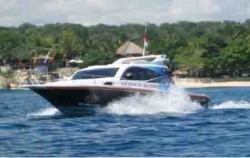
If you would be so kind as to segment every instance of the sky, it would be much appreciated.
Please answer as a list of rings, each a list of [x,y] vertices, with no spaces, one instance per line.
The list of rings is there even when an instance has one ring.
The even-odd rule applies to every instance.
[[[37,25],[42,25],[52,23],[75,23],[87,26],[99,24],[120,25],[130,23],[136,23],[140,24],[153,23],[158,25],[162,23],[174,23],[180,21],[190,21],[194,22],[205,21],[219,21],[230,20],[239,22],[243,22],[247,19],[250,19],[250,0],[0,0],[0,26],[18,26],[23,23],[29,23]]]

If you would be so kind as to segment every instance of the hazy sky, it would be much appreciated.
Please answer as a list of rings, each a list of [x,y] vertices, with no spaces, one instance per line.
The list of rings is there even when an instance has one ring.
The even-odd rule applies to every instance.
[[[166,22],[189,21],[216,21],[231,20],[243,22],[250,17],[250,0],[0,0],[0,26],[17,26],[25,22],[27,22],[38,25],[41,25],[49,23],[64,22],[77,23],[85,25],[94,25],[99,23],[116,25],[130,23],[139,23],[144,24],[148,22],[158,24]]]

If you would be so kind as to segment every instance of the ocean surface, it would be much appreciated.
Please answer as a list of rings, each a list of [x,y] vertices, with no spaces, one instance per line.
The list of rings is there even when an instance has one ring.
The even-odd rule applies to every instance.
[[[64,116],[46,101],[36,94],[28,90],[0,90],[0,156],[110,156],[250,156],[250,88],[215,88],[191,89],[183,90],[179,88],[173,88],[169,93],[164,95],[140,96],[129,97],[122,100],[111,103],[107,108],[100,109],[96,109],[95,113],[79,117],[72,117]],[[189,100],[187,96],[187,92],[201,93],[209,95],[212,101],[208,109],[203,109],[197,104]]]

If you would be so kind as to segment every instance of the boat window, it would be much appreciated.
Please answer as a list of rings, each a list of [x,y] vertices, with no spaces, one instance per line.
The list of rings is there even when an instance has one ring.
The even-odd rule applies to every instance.
[[[131,68],[127,69],[124,73],[122,77],[123,80],[143,80],[148,82],[159,83],[165,83],[170,81],[170,76],[166,68],[161,69],[161,73],[159,73],[155,71],[148,68],[134,67]]]
[[[124,73],[122,77],[123,80],[142,80],[146,81],[151,79],[160,77],[160,75],[149,69],[147,69],[139,67],[132,67],[128,69],[124,72]]]
[[[77,73],[73,75],[72,80],[85,79],[102,78],[110,77],[114,77],[118,69],[119,68],[98,68],[100,69],[86,70],[78,71]]]

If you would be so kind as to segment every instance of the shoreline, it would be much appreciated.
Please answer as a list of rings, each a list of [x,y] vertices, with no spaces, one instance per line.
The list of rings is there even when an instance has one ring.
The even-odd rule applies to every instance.
[[[203,79],[197,78],[173,78],[174,81],[176,86],[184,88],[204,88],[229,87],[250,87],[250,80],[232,79],[219,79],[201,78]],[[19,89],[18,84],[14,84],[10,83],[11,89]],[[3,83],[4,82],[0,80],[0,89],[3,89],[2,85]]]
[[[176,85],[180,87],[187,88],[204,88],[215,87],[213,88],[220,87],[250,87],[250,80],[244,80],[232,79],[228,80],[224,79],[214,80],[210,79],[206,79],[188,78],[176,78],[174,79],[175,85]]]

